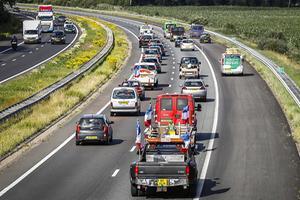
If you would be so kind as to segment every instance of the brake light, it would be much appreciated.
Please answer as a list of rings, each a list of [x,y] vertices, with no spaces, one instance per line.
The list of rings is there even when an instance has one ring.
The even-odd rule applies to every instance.
[[[188,166],[187,165],[185,171],[188,176],[190,173],[190,167]]]
[[[135,166],[134,172],[137,177],[139,170],[138,166]]]
[[[111,107],[113,107],[113,102],[111,102]]]

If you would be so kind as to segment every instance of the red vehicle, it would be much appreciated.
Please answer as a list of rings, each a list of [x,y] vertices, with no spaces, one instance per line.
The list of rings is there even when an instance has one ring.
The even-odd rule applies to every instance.
[[[53,8],[52,5],[39,5],[38,8],[38,12],[53,12]]]
[[[193,98],[192,95],[188,94],[164,94],[158,96],[156,101],[155,110],[155,123],[157,123],[161,125],[167,125],[171,122],[172,122],[176,125],[180,123],[181,124],[188,124],[194,128],[195,130],[197,129],[197,125],[196,110],[201,112],[201,106],[199,103],[197,107],[195,107],[195,103]],[[188,104],[188,119],[184,120],[182,115],[183,111],[183,110]]]

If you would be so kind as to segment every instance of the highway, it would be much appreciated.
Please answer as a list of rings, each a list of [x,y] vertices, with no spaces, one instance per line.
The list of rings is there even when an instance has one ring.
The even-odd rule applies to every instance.
[[[181,191],[173,191],[166,193],[150,194],[151,198],[159,199],[164,198],[187,199],[194,198],[209,199],[250,199],[295,199],[299,197],[300,175],[300,164],[297,151],[290,135],[289,126],[279,105],[266,84],[252,67],[246,64],[245,76],[237,76],[221,77],[218,59],[225,48],[217,44],[209,44],[201,45],[206,56],[198,50],[194,52],[181,52],[168,41],[164,40],[167,46],[168,55],[163,62],[162,69],[163,73],[159,75],[159,89],[152,91],[146,91],[147,100],[142,102],[142,111],[145,111],[149,103],[157,94],[179,92],[179,86],[182,81],[179,77],[178,63],[182,56],[196,56],[202,61],[202,76],[208,85],[208,102],[201,103],[204,110],[197,114],[198,119],[197,148],[199,154],[196,157],[199,169],[198,193],[196,197],[185,197]],[[129,164],[137,158],[134,148],[137,116],[119,116],[110,118],[114,122],[114,141],[112,145],[89,145],[75,146],[74,136],[75,124],[82,114],[100,112],[109,116],[109,104],[110,94],[113,88],[130,75],[133,64],[139,60],[141,51],[138,47],[137,39],[139,22],[113,17],[105,17],[106,20],[114,22],[124,28],[133,47],[128,63],[121,70],[96,96],[77,112],[53,129],[51,135],[40,144],[27,151],[9,167],[2,170],[0,174],[0,199],[18,200],[23,199],[70,199],[74,200],[91,199],[146,199],[146,197],[132,198],[130,194],[129,171]],[[143,113],[139,118],[143,122]],[[156,29],[161,34],[161,29]]]
[[[62,44],[52,45],[50,39],[51,33],[42,33],[42,42],[39,44],[25,44],[21,41],[18,41],[19,45],[16,52],[10,48],[6,47],[1,48],[0,57],[0,83],[6,82],[12,78],[30,70],[36,67],[42,62],[59,53],[63,51],[69,47],[71,43],[74,43],[76,38],[77,34],[66,34],[66,44]],[[55,29],[59,29],[64,28],[60,26],[56,26]]]

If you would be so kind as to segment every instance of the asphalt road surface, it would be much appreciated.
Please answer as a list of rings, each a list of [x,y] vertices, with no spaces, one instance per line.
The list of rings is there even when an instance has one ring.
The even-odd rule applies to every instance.
[[[181,52],[168,41],[164,40],[168,51],[168,56],[164,58],[162,69],[163,73],[159,75],[159,88],[154,91],[146,91],[147,100],[142,102],[142,111],[145,111],[151,99],[162,93],[167,93],[179,92],[179,86],[182,81],[179,77],[178,63],[182,56],[197,56],[202,62],[201,75],[209,86],[208,95],[208,102],[201,103],[204,110],[197,114],[198,119],[197,148],[198,152],[197,159],[199,173],[198,195],[194,198],[199,198],[201,192],[201,199],[252,199],[299,199],[299,188],[300,184],[299,175],[300,170],[298,154],[290,136],[289,126],[276,100],[264,82],[251,66],[246,63],[244,76],[237,76],[221,77],[218,60],[225,48],[217,44],[206,44],[200,46],[208,57],[207,61],[199,50],[192,52]],[[143,112],[140,117],[132,116],[119,116],[109,118],[114,121],[114,142],[110,145],[88,145],[76,146],[73,135],[76,122],[82,114],[101,112],[109,116],[109,100],[112,89],[124,79],[129,77],[133,64],[139,60],[141,51],[138,47],[137,39],[139,22],[112,17],[105,17],[106,20],[111,21],[125,28],[127,35],[133,46],[132,53],[125,67],[110,81],[99,95],[86,105],[84,109],[59,126],[47,140],[26,153],[10,167],[3,170],[0,175],[0,199],[44,199],[63,200],[68,199],[77,200],[108,199],[146,199],[146,197],[140,197],[132,198],[130,194],[129,169],[130,162],[134,161],[137,157],[134,150],[135,132],[135,126],[137,118],[143,123]],[[186,199],[181,191],[172,191],[167,193],[150,194],[150,198],[160,199],[164,198]],[[41,165],[28,172],[30,168],[54,150],[55,154],[48,159],[44,159]],[[70,138],[59,149],[53,150],[67,138]],[[214,80],[210,64],[215,72],[217,84]],[[214,134],[214,123],[218,126]],[[160,32],[161,38],[161,30],[156,28],[155,31]]]
[[[66,44],[59,44],[51,45],[50,39],[51,33],[42,33],[42,42],[39,44],[23,44],[21,39],[18,43],[22,43],[18,46],[17,50],[9,49],[11,47],[6,44],[0,48],[1,49],[0,54],[0,83],[20,73],[29,69],[61,51],[67,47],[74,39],[76,35],[72,33],[70,34],[66,34]],[[55,26],[55,29],[63,29],[63,26]]]

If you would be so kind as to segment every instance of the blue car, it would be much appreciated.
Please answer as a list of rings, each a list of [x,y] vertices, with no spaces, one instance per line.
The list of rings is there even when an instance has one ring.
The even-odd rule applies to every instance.
[[[202,25],[196,24],[192,24],[191,26],[190,33],[190,37],[193,38],[201,38],[199,37],[203,34],[204,30],[204,27]]]

